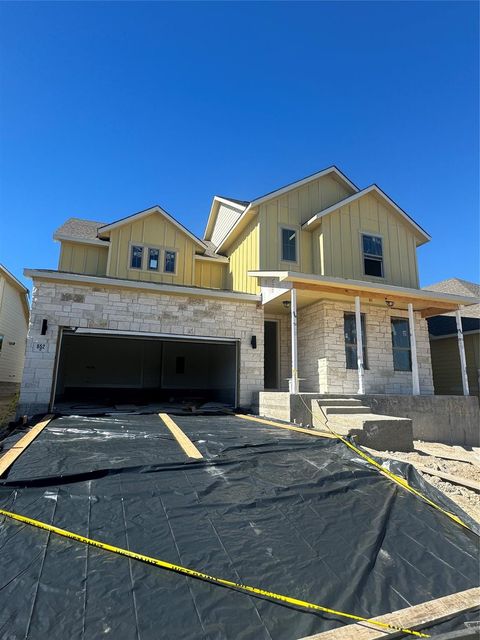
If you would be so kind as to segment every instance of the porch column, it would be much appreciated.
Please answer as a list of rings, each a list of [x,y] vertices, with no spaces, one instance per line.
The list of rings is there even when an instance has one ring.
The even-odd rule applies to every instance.
[[[364,386],[364,371],[363,348],[363,340],[361,319],[360,296],[355,296],[355,311],[356,331],[357,353],[358,384],[358,389],[357,394],[362,395],[365,393]]]
[[[291,313],[291,365],[292,369],[291,374],[290,389],[290,393],[295,394],[299,393],[298,370],[298,361],[297,328],[297,293],[295,288],[291,288],[291,303],[290,307]]]
[[[461,316],[461,307],[455,311],[457,331],[461,370],[463,393],[465,396],[469,396],[469,386],[468,381],[466,361],[463,331]]]
[[[412,389],[413,395],[420,395],[420,390],[418,366],[417,351],[416,345],[415,326],[415,321],[413,307],[413,303],[408,303],[409,331],[410,337],[410,341],[412,365]]]

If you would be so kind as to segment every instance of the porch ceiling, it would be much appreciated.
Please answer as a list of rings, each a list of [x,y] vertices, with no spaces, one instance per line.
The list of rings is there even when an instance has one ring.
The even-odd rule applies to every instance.
[[[290,298],[290,289],[294,287],[297,291],[297,307],[301,308],[322,300],[337,301],[353,303],[355,297],[360,296],[361,302],[380,307],[387,306],[393,309],[407,310],[407,306],[411,302],[415,311],[421,312],[422,317],[427,317],[444,314],[455,310],[463,305],[467,306],[479,302],[476,298],[446,294],[418,289],[412,289],[390,285],[306,274],[281,271],[275,271],[263,272],[257,271],[248,273],[260,279],[260,284],[263,278],[269,278],[271,287],[271,279],[277,280],[279,289],[285,287],[285,291],[264,305],[265,311],[272,313],[289,313],[288,309],[282,303]]]

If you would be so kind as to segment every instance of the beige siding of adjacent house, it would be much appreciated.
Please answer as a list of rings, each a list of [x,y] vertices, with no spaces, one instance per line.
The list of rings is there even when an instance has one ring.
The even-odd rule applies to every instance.
[[[248,277],[248,270],[259,270],[259,223],[256,218],[248,225],[239,237],[231,246],[228,250],[227,254],[229,258],[227,284],[227,288],[237,291],[256,294],[260,291],[256,278]]]
[[[225,289],[227,285],[228,266],[226,263],[195,259],[195,286],[204,288]]]
[[[106,276],[106,271],[108,255],[108,243],[105,243],[105,247],[87,244],[83,244],[76,242],[62,241],[61,245],[58,270],[67,272],[99,276]]]
[[[312,232],[313,246],[313,263],[318,273],[322,275],[356,279],[414,288],[419,287],[416,251],[416,237],[413,230],[406,221],[387,204],[372,194],[368,194],[361,198],[324,217],[320,226]],[[364,275],[361,233],[377,235],[382,237],[384,264],[384,278],[380,278]]]
[[[158,213],[154,213],[148,216],[110,230],[110,249],[106,276],[135,280],[192,286],[195,282],[195,251],[199,249],[195,243],[181,230]],[[177,251],[175,275],[162,273],[164,249]],[[131,245],[141,245],[145,247],[142,270],[130,268]],[[159,271],[149,271],[146,264],[148,247],[160,249],[160,264]]]
[[[331,176],[325,176],[259,205],[260,241],[260,270],[289,270],[307,273],[320,273],[314,270],[314,263],[312,253],[312,232],[301,230],[300,226],[318,212],[353,194],[353,190]],[[298,259],[297,263],[281,261],[280,244],[280,230],[282,226],[298,229],[300,236]]]
[[[457,336],[431,340],[430,345],[435,393],[441,395],[463,395],[459,350]],[[480,334],[464,334],[464,339],[470,395],[479,395],[480,348]]]
[[[20,292],[6,280],[0,276],[0,337],[3,337],[2,347],[0,353],[0,382],[21,382],[25,356],[26,339],[28,323]]]

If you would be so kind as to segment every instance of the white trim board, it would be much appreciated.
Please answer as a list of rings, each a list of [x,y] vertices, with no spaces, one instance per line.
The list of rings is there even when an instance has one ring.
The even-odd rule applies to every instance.
[[[155,283],[86,275],[54,271],[27,269],[24,270],[24,275],[34,280],[56,281],[74,284],[97,285],[122,289],[128,289],[147,290],[156,293],[160,295],[165,294],[219,298],[237,300],[254,303],[261,302],[261,297],[253,294],[240,293],[231,291],[174,285],[159,283]]]
[[[54,234],[53,239],[60,242],[65,241],[80,244],[99,246],[108,249],[110,242],[108,239],[104,240],[101,240],[97,238],[84,238],[62,234]]]
[[[431,236],[424,230],[404,211],[380,189],[377,185],[374,184],[330,206],[314,215],[306,222],[302,226],[302,228],[309,231],[315,228],[323,217],[353,202],[370,193],[374,193],[384,200],[400,215],[412,226],[413,226],[422,238],[422,244],[431,240]]]
[[[98,228],[97,234],[101,235],[126,224],[129,224],[133,221],[141,219],[155,213],[158,213],[163,216],[173,225],[186,235],[200,247],[205,250],[206,248],[205,244],[185,227],[171,216],[163,209],[158,205],[154,206],[111,223]]]
[[[129,331],[123,330],[87,328],[79,327],[74,331],[65,331],[63,335],[91,335],[116,337],[117,336],[137,338],[157,338],[166,340],[195,342],[196,341],[218,342],[232,344],[239,342],[238,338],[221,337],[211,336],[195,336],[188,334],[174,334],[151,332]]]

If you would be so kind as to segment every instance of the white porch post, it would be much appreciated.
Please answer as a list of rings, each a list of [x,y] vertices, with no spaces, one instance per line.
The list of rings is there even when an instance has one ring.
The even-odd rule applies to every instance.
[[[412,389],[413,395],[420,395],[420,390],[418,366],[417,352],[415,330],[415,321],[413,307],[413,303],[408,303],[409,332],[410,336],[410,341],[412,365]]]
[[[455,311],[459,352],[460,358],[461,372],[462,378],[463,394],[468,397],[469,393],[469,388],[467,371],[465,351],[461,314],[460,307]]]
[[[297,293],[295,288],[291,288],[291,293],[291,364],[292,368],[290,386],[290,393],[295,394],[299,393],[298,368],[298,356],[297,333]]]
[[[364,386],[364,371],[363,348],[363,340],[361,319],[360,296],[355,296],[355,311],[356,331],[357,353],[358,382],[358,389],[357,394],[362,395],[365,393]]]

